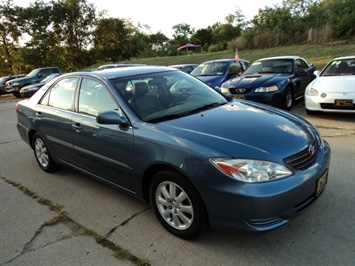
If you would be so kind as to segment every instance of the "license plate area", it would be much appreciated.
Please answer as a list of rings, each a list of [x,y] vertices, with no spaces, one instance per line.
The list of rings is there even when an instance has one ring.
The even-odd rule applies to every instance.
[[[352,107],[353,105],[353,101],[351,100],[347,100],[337,99],[339,100],[335,100],[334,105],[337,107]]]
[[[232,96],[236,99],[245,99],[245,96],[243,95],[234,95]]]
[[[319,195],[324,189],[326,185],[328,177],[328,171],[327,171],[317,180],[316,187],[316,196],[318,197]]]

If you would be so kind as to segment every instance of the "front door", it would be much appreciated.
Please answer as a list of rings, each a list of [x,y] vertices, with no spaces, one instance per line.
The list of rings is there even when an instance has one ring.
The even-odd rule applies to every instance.
[[[137,180],[132,179],[133,171],[133,132],[132,128],[128,126],[112,125],[104,125],[96,123],[96,115],[101,111],[116,111],[119,115],[123,116],[120,108],[112,95],[106,86],[96,79],[83,78],[80,85],[79,96],[77,111],[73,115],[72,119],[73,145],[78,154],[77,163],[78,167],[93,174],[98,178],[119,186],[133,193],[134,193]]]

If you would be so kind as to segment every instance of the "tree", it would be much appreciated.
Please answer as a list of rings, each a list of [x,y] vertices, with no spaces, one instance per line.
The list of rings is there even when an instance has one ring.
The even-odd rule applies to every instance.
[[[174,42],[178,45],[183,45],[189,42],[191,37],[194,33],[195,31],[193,27],[191,30],[191,26],[189,24],[185,23],[181,23],[173,26],[172,29],[174,30],[173,39],[174,37]]]
[[[95,29],[93,32],[93,40],[95,52],[99,61],[114,62],[127,59],[127,50],[129,46],[129,37],[130,31],[125,25],[125,20],[117,18],[103,18],[98,21]]]
[[[42,1],[36,1],[29,7],[24,9],[22,13],[22,17],[24,21],[24,31],[31,37],[26,43],[26,47],[29,48],[26,52],[24,56],[26,56],[28,62],[35,67],[42,67],[47,65],[51,65],[53,61],[52,54],[50,50],[54,48],[60,44],[58,39],[55,35],[52,28],[53,24],[52,23],[53,19],[52,12],[50,4],[46,4]]]
[[[13,74],[18,72],[21,59],[19,47],[19,42],[22,35],[22,21],[21,16],[22,8],[15,6],[14,5],[12,0],[5,0],[0,7],[0,65],[2,70],[3,70],[1,74]]]
[[[89,4],[84,0],[52,0],[51,3],[53,7],[53,28],[61,42],[61,45],[66,48],[66,53],[64,54],[66,66],[67,69],[76,70],[86,67],[91,61],[88,51],[92,40],[92,32],[95,26],[96,20],[96,10],[93,4]]]

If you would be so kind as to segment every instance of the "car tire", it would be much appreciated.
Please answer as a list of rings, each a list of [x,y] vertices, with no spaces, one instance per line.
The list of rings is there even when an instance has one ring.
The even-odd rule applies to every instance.
[[[13,95],[17,98],[22,98],[22,97],[20,93],[21,92],[13,92]]]
[[[34,151],[35,159],[36,157],[37,162],[43,171],[48,172],[53,172],[59,169],[61,165],[54,162],[45,143],[40,135],[41,134],[36,133],[33,138],[32,146]]]
[[[202,200],[194,186],[183,176],[176,172],[167,170],[157,173],[154,177],[150,185],[150,202],[155,215],[165,229],[176,236],[185,239],[193,239],[205,231],[208,226],[208,219],[206,210]]]
[[[288,111],[290,111],[294,103],[294,98],[292,90],[290,87],[287,87],[285,92],[283,108]]]
[[[308,115],[314,115],[320,112],[317,111],[314,111],[306,109],[307,116]]]

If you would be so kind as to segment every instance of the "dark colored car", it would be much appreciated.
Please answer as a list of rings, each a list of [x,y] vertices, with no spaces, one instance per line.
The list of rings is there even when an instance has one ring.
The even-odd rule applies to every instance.
[[[44,79],[48,76],[54,73],[62,73],[60,68],[56,67],[47,67],[43,68],[38,68],[33,70],[28,74],[24,77],[11,80],[7,82],[6,83],[6,89],[7,93],[11,93],[16,97],[20,98],[21,97],[20,90],[22,87],[32,84],[41,82]]]
[[[326,186],[331,155],[328,143],[323,140],[314,126],[304,119],[273,107],[242,100],[228,101],[224,96],[196,78],[179,70],[167,67],[142,66],[138,67],[108,69],[104,71],[82,72],[64,74],[46,84],[31,98],[17,102],[17,128],[21,137],[34,151],[35,158],[42,169],[47,172],[55,171],[62,165],[67,165],[118,188],[140,199],[150,202],[154,213],[163,227],[176,236],[189,239],[197,236],[209,227],[228,227],[253,231],[271,230],[285,224],[311,207],[319,198]],[[176,79],[173,92],[167,84]]]
[[[277,57],[264,58],[254,61],[252,65],[244,72],[242,76],[232,79],[224,83],[221,87],[221,93],[228,95],[232,95],[236,98],[249,100],[271,105],[283,108],[290,111],[295,100],[304,97],[304,93],[307,86],[315,77],[314,72],[316,69],[314,65],[307,62],[304,58],[297,56],[281,56]]]
[[[97,70],[101,70],[113,68],[125,67],[138,66],[143,66],[147,64],[139,63],[120,63],[118,64],[108,64],[102,65],[97,68]]]
[[[191,73],[191,71],[195,69],[198,65],[199,64],[179,64],[177,65],[170,65],[169,67],[177,68],[178,69],[187,73]]]
[[[22,87],[20,90],[20,93],[22,97],[30,97],[36,92],[46,83],[58,76],[62,74],[60,73],[55,73],[48,76],[44,79],[41,82],[37,83]]]
[[[235,59],[221,59],[215,60],[205,62],[197,66],[190,74],[196,77],[204,82],[211,87],[220,92],[220,87],[223,82],[232,78],[239,76],[250,66],[250,62],[246,60],[242,59],[235,61]]]
[[[16,74],[18,75],[5,76],[0,78],[0,95],[7,94],[8,94],[8,93],[5,88],[6,86],[6,82],[13,79],[20,78],[25,76],[25,74]]]

